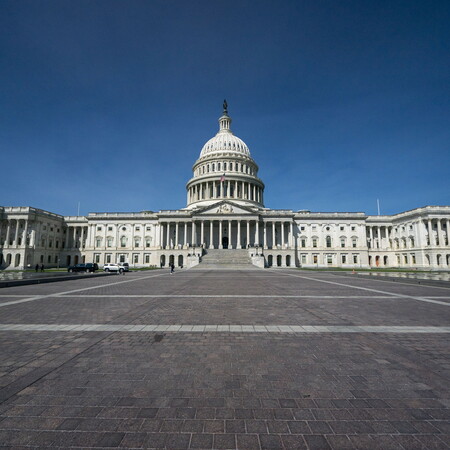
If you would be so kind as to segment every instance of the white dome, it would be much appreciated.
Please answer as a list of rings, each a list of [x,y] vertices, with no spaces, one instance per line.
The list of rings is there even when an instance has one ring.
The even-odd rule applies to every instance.
[[[200,158],[210,155],[214,153],[236,153],[250,157],[250,152],[246,144],[239,138],[235,136],[230,132],[226,133],[220,132],[208,141],[203,147],[201,151]]]
[[[201,151],[200,158],[219,153],[235,153],[242,156],[250,157],[250,151],[246,144],[239,138],[232,133],[230,129],[231,119],[225,111],[224,115],[219,119],[220,129],[218,133],[212,138],[206,142]]]

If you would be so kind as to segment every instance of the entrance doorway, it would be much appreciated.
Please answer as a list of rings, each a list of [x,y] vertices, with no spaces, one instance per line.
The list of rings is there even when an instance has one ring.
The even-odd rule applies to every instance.
[[[223,249],[228,249],[228,245],[229,241],[228,236],[227,238],[226,236],[222,238],[222,243]]]

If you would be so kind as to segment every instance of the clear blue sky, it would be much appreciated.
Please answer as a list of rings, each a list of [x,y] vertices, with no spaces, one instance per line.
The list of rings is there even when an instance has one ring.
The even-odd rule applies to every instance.
[[[270,208],[321,211],[360,211],[376,215],[376,198],[380,199],[382,213],[391,214],[426,205],[450,205],[450,1],[343,0],[223,1],[111,0],[0,0],[0,206],[33,206],[68,216],[76,213],[79,200],[82,213],[174,209],[186,207],[185,183],[204,143],[217,132],[223,98],[228,100],[233,132],[247,143],[265,184],[265,205]]]

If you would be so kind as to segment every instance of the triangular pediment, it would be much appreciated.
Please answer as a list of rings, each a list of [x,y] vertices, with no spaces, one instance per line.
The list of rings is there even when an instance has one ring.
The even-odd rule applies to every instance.
[[[224,200],[204,207],[200,208],[193,213],[193,215],[198,216],[209,215],[207,216],[216,215],[254,215],[258,213],[258,209],[249,206],[241,205],[231,201]]]

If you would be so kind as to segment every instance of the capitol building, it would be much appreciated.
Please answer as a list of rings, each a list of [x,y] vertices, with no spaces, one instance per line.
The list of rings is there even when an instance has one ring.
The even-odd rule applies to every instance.
[[[389,216],[385,215],[371,216],[361,212],[313,212],[305,210],[274,210],[264,206],[265,185],[258,175],[258,166],[244,141],[231,132],[231,121],[225,102],[217,134],[206,142],[193,166],[192,178],[186,184],[187,206],[178,210],[146,211],[125,213],[107,212],[94,212],[84,216],[64,216],[32,207],[14,206],[0,206],[0,269],[22,269],[40,264],[50,267],[64,267],[83,262],[96,262],[101,266],[106,263],[127,262],[133,267],[166,267],[172,262],[179,267],[215,267],[222,262],[235,266],[324,268],[329,267],[356,268],[371,268],[450,269],[450,206],[427,206]]]

